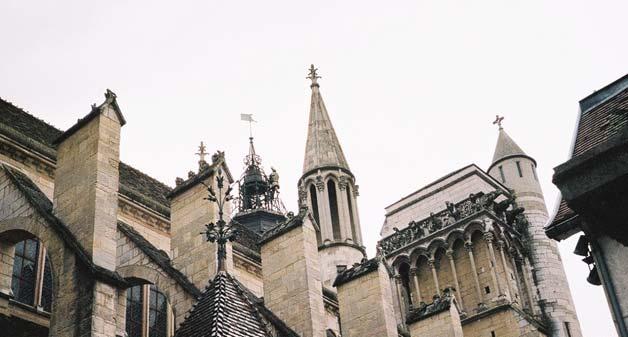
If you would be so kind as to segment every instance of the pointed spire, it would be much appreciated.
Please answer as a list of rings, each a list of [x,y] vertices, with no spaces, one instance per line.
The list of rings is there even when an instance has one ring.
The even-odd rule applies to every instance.
[[[318,81],[316,80],[320,78],[317,73],[318,69],[311,65],[307,79],[313,80],[311,85],[312,91],[308,130],[303,168],[304,173],[320,167],[337,167],[350,170],[339,142],[320,93]]]
[[[497,116],[496,120],[492,123],[498,125],[499,129],[499,133],[496,146],[493,157],[492,161],[491,166],[504,159],[511,157],[518,156],[522,156],[530,158],[512,139],[506,132],[502,126],[502,122],[504,118]]]

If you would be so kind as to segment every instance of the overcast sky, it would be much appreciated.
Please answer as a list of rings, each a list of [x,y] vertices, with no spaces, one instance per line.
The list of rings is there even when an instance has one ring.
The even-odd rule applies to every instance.
[[[384,218],[384,207],[428,183],[472,162],[486,169],[492,156],[498,130],[491,123],[497,113],[506,116],[504,127],[511,136],[536,161],[549,209],[554,210],[558,191],[551,183],[552,168],[567,160],[580,99],[625,74],[628,69],[628,46],[626,39],[627,1],[424,1],[251,1],[247,3],[236,1],[43,1],[5,0],[0,3],[0,95],[64,131],[89,111],[91,103],[102,103],[106,87],[114,91],[128,123],[124,128],[121,149],[122,160],[170,185],[196,167],[198,142],[205,141],[210,151],[225,150],[230,170],[239,176],[247,149],[248,126],[239,120],[239,113],[252,113],[259,122],[253,126],[257,148],[267,168],[272,164],[280,172],[283,201],[289,209],[296,210],[296,183],[301,174],[310,96],[307,68],[311,62],[319,68],[321,91],[351,168],[360,186],[359,208],[366,245],[371,256]],[[576,242],[572,238],[560,245],[580,321],[586,337],[616,336],[602,288],[586,284],[587,266],[571,253]]]

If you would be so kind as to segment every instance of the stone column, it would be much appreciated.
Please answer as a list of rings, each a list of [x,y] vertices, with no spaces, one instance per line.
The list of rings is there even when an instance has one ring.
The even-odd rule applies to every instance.
[[[342,241],[344,242],[348,239],[354,240],[352,234],[351,223],[346,195],[346,184],[340,180],[335,183],[336,189],[336,193],[338,204],[339,222]]]
[[[460,296],[457,296],[457,301],[460,306],[461,310],[461,314],[465,312],[462,296],[460,294],[460,288],[459,281],[457,275],[454,258],[453,254],[453,250],[447,250],[446,255],[449,260],[454,280],[454,284],[456,288],[456,293]]]
[[[496,266],[496,262],[494,250],[492,242],[493,242],[494,238],[493,234],[489,232],[485,232],[483,237],[487,243],[489,249],[490,261],[490,267],[493,283],[496,289],[498,294],[498,298],[503,298],[504,296],[497,275]]]
[[[354,185],[352,188],[350,197],[352,198],[352,202],[351,203],[352,207],[352,211],[354,218],[354,224],[357,237],[353,239],[355,240],[357,244],[362,245],[363,245],[361,228],[360,222],[359,213],[357,202],[357,197],[359,194],[357,189],[358,185]]]
[[[473,251],[473,244],[470,242],[466,242],[465,245],[465,249],[467,250],[469,257],[475,286],[478,298],[479,304],[478,302],[478,307],[483,307],[484,305],[483,297],[478,277],[478,275],[474,258]]]
[[[327,240],[334,241],[333,234],[331,219],[331,214],[328,195],[325,184],[322,180],[317,180],[315,184],[317,193],[317,197],[318,205],[321,230],[321,238],[323,243]],[[322,176],[317,176],[317,178],[320,177]]]
[[[415,266],[410,269],[410,275],[412,276],[415,288],[416,297],[415,299],[416,305],[418,305],[423,301],[422,299],[420,287],[418,279],[418,270]]]
[[[507,289],[508,291],[507,295],[510,299],[512,302],[514,299],[514,292],[512,288],[512,283],[510,279],[509,278],[507,271],[508,270],[504,253],[505,244],[504,241],[500,240],[498,242],[497,248],[499,252],[501,257],[501,261],[507,285]]]
[[[516,251],[515,250],[511,248],[510,253],[509,251],[510,255],[511,263],[513,267],[513,272],[515,276],[515,279],[517,287],[517,292],[520,300],[520,304],[523,309],[524,300],[522,292],[522,287],[517,268],[517,265],[514,257],[516,253]]]
[[[535,305],[533,298],[533,291],[531,285],[532,284],[530,275],[529,266],[528,261],[527,263],[527,258],[523,258],[521,259],[522,265],[523,277],[527,295],[530,307],[530,310],[532,314],[536,314]]]
[[[428,265],[430,266],[432,273],[436,289],[436,294],[439,296],[441,296],[440,288],[436,268],[436,263],[434,259],[430,259],[429,261],[428,259]]]
[[[395,287],[397,296],[397,300],[399,304],[400,313],[402,324],[404,324],[406,315],[406,308],[405,303],[403,299],[401,288],[402,288],[402,284],[401,275],[398,274],[394,276],[395,282]]]

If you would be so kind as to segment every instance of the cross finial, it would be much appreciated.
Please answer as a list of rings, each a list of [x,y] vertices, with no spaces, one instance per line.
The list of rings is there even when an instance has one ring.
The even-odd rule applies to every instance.
[[[503,119],[504,121],[504,117],[502,116],[496,115],[496,117],[495,121],[493,121],[494,126],[495,124],[498,125],[498,126],[500,130],[503,129],[502,124]]]
[[[317,79],[321,78],[317,73],[318,69],[312,64],[311,64],[308,75],[306,78],[311,80],[312,82],[312,86],[318,86]]]
[[[204,162],[205,160],[205,156],[209,155],[208,154],[206,151],[206,147],[202,141],[201,142],[199,148],[199,152],[195,153],[200,157],[200,161]]]

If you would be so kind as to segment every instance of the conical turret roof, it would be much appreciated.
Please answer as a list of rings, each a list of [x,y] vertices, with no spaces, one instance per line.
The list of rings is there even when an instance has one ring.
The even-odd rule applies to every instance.
[[[338,139],[321,95],[318,84],[315,77],[311,86],[312,90],[310,112],[309,116],[308,131],[303,168],[304,173],[320,167],[334,167],[343,168],[349,170],[348,164]]]
[[[512,157],[520,156],[527,157],[531,159],[515,142],[505,131],[502,127],[500,127],[496,146],[491,164],[491,167],[498,162],[504,159]]]

